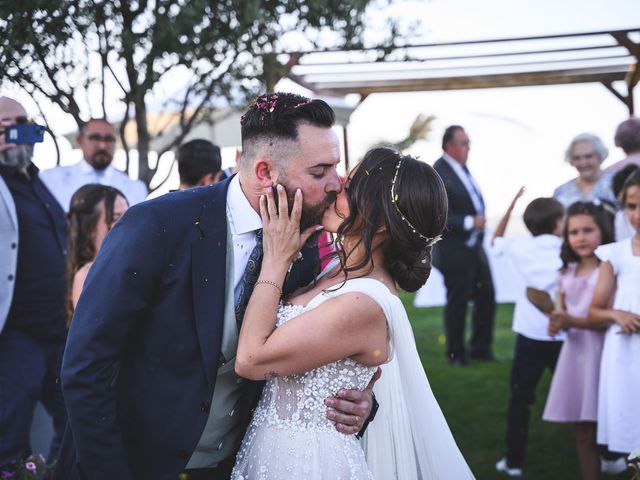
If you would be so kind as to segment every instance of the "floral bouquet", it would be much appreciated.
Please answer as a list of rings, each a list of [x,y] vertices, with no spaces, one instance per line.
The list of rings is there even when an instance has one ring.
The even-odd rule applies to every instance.
[[[38,455],[31,455],[25,460],[13,462],[8,468],[3,468],[0,472],[0,480],[44,480],[48,478],[52,472],[52,466],[48,466],[44,456],[40,454]]]
[[[640,480],[640,447],[631,452],[627,458],[629,467],[633,470],[634,474],[631,480]]]

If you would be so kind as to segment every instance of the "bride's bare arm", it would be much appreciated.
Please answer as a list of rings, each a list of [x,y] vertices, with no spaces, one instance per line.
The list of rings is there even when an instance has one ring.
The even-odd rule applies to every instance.
[[[386,319],[379,305],[365,294],[352,292],[327,300],[317,307],[296,317],[274,330],[278,297],[276,288],[266,283],[264,287],[254,291],[243,321],[236,358],[235,369],[239,376],[259,381],[273,375],[288,375],[305,372],[347,357],[353,357],[362,363],[374,366],[383,363],[388,358]]]
[[[373,355],[373,364],[378,364],[388,357],[386,320],[379,306],[371,299],[362,294],[350,294],[341,299],[334,299],[274,330],[281,286],[289,265],[309,237],[317,228],[312,227],[303,233],[299,231],[302,201],[301,191],[296,192],[292,211],[289,217],[286,193],[282,187],[278,185],[279,207],[275,206],[271,189],[261,200],[260,207],[263,222],[264,252],[261,274],[246,311],[240,335],[235,370],[243,377],[261,379],[270,374],[281,374],[300,373],[345,357],[357,355],[364,349],[363,362],[367,355]],[[364,391],[342,390],[334,397],[325,400],[329,408],[326,416],[335,422],[337,431],[347,434],[359,433],[372,410],[373,401],[370,384]],[[368,341],[376,331],[379,337],[380,349]],[[368,343],[363,346],[359,344],[364,340]]]
[[[278,207],[275,202],[271,190],[261,198],[260,207],[263,224],[263,246],[264,252],[261,271],[246,310],[241,329],[236,359],[236,372],[241,376],[251,379],[263,379],[271,375],[285,375],[305,372],[347,357],[357,356],[361,362],[372,365],[378,365],[386,359],[386,320],[381,308],[374,300],[362,293],[349,293],[327,300],[317,307],[287,322],[279,328],[275,329],[276,316],[283,283],[290,263],[316,228],[311,228],[301,233],[299,228],[302,206],[302,195],[299,189],[295,194],[293,208],[289,216],[286,193],[283,186],[277,185]]]

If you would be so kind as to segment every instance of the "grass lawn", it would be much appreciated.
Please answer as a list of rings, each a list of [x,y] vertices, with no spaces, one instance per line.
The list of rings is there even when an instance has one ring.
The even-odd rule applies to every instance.
[[[495,463],[503,455],[508,395],[508,381],[513,352],[514,334],[511,329],[513,304],[498,305],[495,331],[494,352],[503,362],[473,362],[467,367],[452,367],[446,362],[442,323],[442,308],[416,308],[412,306],[413,295],[403,294],[402,298],[412,323],[420,355],[432,388],[460,448],[475,475],[478,480],[502,479],[509,478],[495,472]],[[575,454],[573,428],[568,425],[548,423],[541,420],[551,377],[547,372],[538,387],[536,398],[532,411],[524,479],[530,480],[578,480],[580,476]],[[629,478],[624,475],[615,478]]]

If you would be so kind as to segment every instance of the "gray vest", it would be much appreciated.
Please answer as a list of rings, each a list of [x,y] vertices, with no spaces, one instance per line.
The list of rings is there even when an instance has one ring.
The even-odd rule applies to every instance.
[[[11,192],[2,177],[0,177],[0,332],[2,332],[5,323],[12,303],[17,265],[19,234],[17,215],[15,204]]]
[[[238,331],[235,315],[234,292],[234,259],[232,235],[227,227],[226,268],[225,291],[225,307],[221,356],[218,368],[215,387],[208,419],[203,433],[187,465],[186,469],[199,468],[210,468],[215,466],[221,461],[231,455],[244,432],[241,427],[242,417],[236,410],[243,391],[243,384],[245,380],[237,376],[234,369],[238,337]]]

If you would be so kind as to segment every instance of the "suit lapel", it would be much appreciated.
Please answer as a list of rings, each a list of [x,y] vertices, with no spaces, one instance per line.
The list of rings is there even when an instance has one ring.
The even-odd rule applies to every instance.
[[[198,239],[193,242],[191,252],[193,303],[196,327],[209,388],[214,388],[221,345],[224,319],[225,297],[227,223],[226,218],[226,195],[229,182],[226,181],[208,188],[199,217],[194,221],[194,226],[198,231]]]
[[[462,181],[457,174],[444,158],[442,158],[438,161],[441,162],[441,169],[445,171],[446,175],[442,177],[443,181],[445,184],[445,189],[449,192],[455,191],[457,195],[463,195],[469,207],[473,212],[477,213],[471,197],[467,189]]]
[[[17,232],[18,228],[17,215],[13,198],[10,192],[8,187],[1,176],[0,179],[0,196],[4,200],[4,204],[7,211],[8,215],[12,222],[14,228]]]

